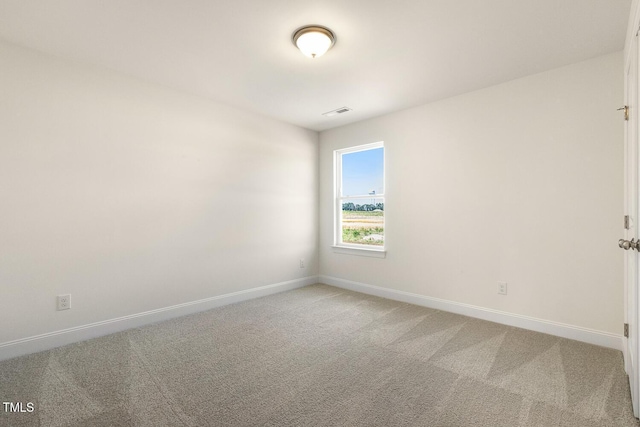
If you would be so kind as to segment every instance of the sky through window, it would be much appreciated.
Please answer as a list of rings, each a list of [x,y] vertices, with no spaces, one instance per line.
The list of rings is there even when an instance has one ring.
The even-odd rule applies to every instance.
[[[342,156],[342,196],[368,195],[375,191],[375,194],[383,194],[384,190],[383,182],[384,180],[384,147],[344,154]]]

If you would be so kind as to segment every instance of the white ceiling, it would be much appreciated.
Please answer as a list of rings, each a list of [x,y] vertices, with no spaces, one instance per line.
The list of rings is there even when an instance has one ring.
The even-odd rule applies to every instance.
[[[323,130],[459,94],[623,49],[631,0],[224,0],[0,0],[0,39],[63,57],[107,67],[314,130]],[[292,31],[305,24],[320,24],[333,29],[338,42],[325,56],[313,60],[304,56],[291,44]],[[344,106],[352,107],[354,111],[328,119],[320,114]]]

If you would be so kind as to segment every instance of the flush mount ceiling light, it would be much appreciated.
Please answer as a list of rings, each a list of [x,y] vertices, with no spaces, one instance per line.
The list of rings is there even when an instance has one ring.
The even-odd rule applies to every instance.
[[[297,46],[304,55],[313,58],[320,57],[335,44],[335,35],[331,30],[325,27],[317,25],[311,25],[298,28],[293,34],[292,39],[293,43]]]

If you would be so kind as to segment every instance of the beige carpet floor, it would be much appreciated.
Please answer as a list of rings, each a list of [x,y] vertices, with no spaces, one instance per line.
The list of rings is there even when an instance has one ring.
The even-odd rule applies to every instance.
[[[0,426],[485,426],[489,427],[546,426],[638,426],[631,412],[630,394],[620,352],[604,348],[444,312],[382,299],[323,285],[315,285],[14,359],[0,363],[0,401],[34,402],[34,413],[5,413],[0,406]]]

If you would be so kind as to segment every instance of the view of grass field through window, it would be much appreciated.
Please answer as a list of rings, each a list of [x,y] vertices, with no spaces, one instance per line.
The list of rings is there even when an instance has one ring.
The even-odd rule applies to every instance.
[[[366,244],[373,245],[384,245],[384,213],[382,210],[372,211],[365,211],[345,210],[343,204],[342,219],[342,238],[344,243]]]
[[[341,162],[342,170],[342,193],[340,198],[341,214],[341,243],[380,246],[384,246],[384,147],[378,147],[371,149],[342,154]]]

